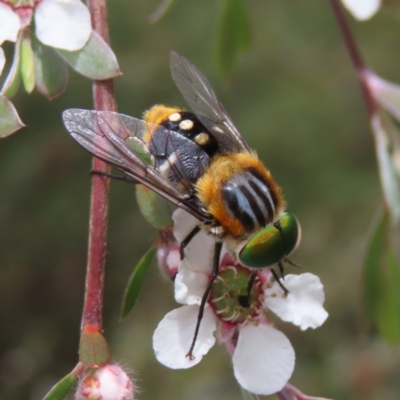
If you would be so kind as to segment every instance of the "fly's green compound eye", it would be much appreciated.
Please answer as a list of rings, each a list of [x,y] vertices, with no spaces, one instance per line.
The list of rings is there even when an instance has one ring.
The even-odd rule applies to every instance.
[[[246,245],[241,249],[239,256],[241,262],[246,266],[256,268],[266,268],[278,263],[288,256],[295,250],[301,239],[301,228],[295,216],[291,214],[285,214],[274,224],[266,227],[252,237]]]

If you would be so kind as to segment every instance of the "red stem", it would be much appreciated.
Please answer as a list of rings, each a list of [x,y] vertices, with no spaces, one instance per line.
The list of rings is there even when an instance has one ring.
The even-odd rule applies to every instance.
[[[330,400],[325,398],[319,397],[315,397],[306,395],[294,386],[289,383],[287,383],[285,387],[280,392],[276,393],[280,400],[289,400],[293,399],[300,400]]]
[[[276,395],[280,400],[291,400],[291,398],[290,394],[287,393],[286,388],[285,386],[281,391],[277,392]]]
[[[376,114],[378,107],[376,102],[365,80],[365,74],[369,72],[363,60],[345,16],[343,10],[343,9],[338,0],[330,0],[331,5],[337,22],[342,34],[350,57],[359,79],[359,81],[369,117],[372,118]]]
[[[89,229],[88,258],[84,305],[82,319],[82,330],[98,331],[102,331],[102,316],[104,285],[106,251],[109,195],[109,178],[98,175],[92,175],[92,180],[90,206]],[[113,81],[110,79],[101,81],[94,81],[93,88],[93,92],[94,106],[96,110],[107,110],[116,111],[116,104],[113,87]],[[91,14],[93,29],[102,36],[105,41],[109,44],[109,34],[107,18],[107,13],[105,0],[87,0],[89,10]],[[92,164],[92,170],[100,171],[110,173],[110,166],[102,161],[94,157]]]

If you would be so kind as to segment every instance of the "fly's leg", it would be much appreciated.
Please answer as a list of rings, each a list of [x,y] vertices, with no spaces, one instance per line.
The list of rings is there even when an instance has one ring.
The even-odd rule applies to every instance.
[[[284,261],[285,262],[297,268],[304,268],[300,265],[295,263],[289,259],[287,258],[285,258]]]
[[[280,222],[279,221],[274,224],[274,225],[276,229],[278,229],[281,234],[282,239],[284,247],[285,248],[286,248],[285,239],[284,235],[282,234],[282,230]],[[293,266],[298,268],[302,268],[303,267],[291,261],[290,259],[286,258],[283,261]],[[283,268],[281,264],[282,263],[279,263],[279,268],[283,279]],[[285,252],[286,254],[286,251]]]
[[[279,262],[278,264],[279,270],[282,280],[284,280],[284,268],[282,262]]]
[[[240,305],[243,307],[247,308],[250,307],[251,301],[251,293],[255,280],[257,276],[257,271],[253,271],[249,279],[247,286],[247,294],[245,295],[241,295],[238,300]]]
[[[127,175],[117,175],[111,174],[101,171],[95,170],[91,170],[90,173],[92,175],[98,175],[107,177],[112,179],[124,181],[128,183],[134,184],[138,184],[141,183],[134,178]]]
[[[186,247],[195,236],[200,230],[201,228],[198,226],[196,226],[183,240],[180,244],[180,259],[183,260],[184,258],[184,250]]]
[[[186,355],[190,360],[194,360],[193,352],[199,331],[200,327],[200,324],[204,314],[205,305],[211,290],[213,283],[218,275],[220,259],[221,252],[223,243],[221,242],[216,242],[215,244],[214,253],[212,274],[208,285],[204,293],[202,298],[198,315],[197,320],[196,326],[193,339],[189,350]]]
[[[284,292],[283,297],[286,298],[289,292],[289,290],[282,284],[278,275],[275,270],[271,268],[271,271],[275,279]],[[283,278],[283,267],[281,263],[278,264],[281,275]]]

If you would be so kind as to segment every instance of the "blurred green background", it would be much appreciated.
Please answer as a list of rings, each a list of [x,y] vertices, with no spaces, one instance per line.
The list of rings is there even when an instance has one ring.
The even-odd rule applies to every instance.
[[[247,3],[252,29],[252,49],[240,56],[235,74],[229,84],[218,74],[215,62],[215,46],[222,1],[179,1],[167,16],[155,25],[148,24],[148,18],[158,5],[158,0],[109,2],[109,17],[112,45],[124,74],[115,80],[115,88],[120,112],[137,116],[155,103],[185,106],[169,74],[168,53],[171,48],[188,57],[206,73],[239,129],[269,168],[284,191],[289,210],[297,215],[303,227],[303,241],[293,260],[321,277],[325,286],[328,320],[320,329],[303,332],[291,325],[277,321],[277,325],[290,339],[296,351],[297,363],[291,382],[308,394],[337,399],[400,399],[400,349],[387,346],[374,335],[363,332],[360,306],[362,266],[370,225],[382,199],[373,142],[361,94],[328,1],[255,1]],[[40,399],[55,382],[71,370],[76,363],[84,285],[87,242],[91,157],[70,138],[61,123],[61,110],[73,107],[92,108],[90,81],[71,71],[66,93],[51,103],[36,93],[30,96],[20,93],[13,101],[27,127],[0,143],[0,399]],[[184,371],[169,370],[155,361],[151,343],[152,333],[164,314],[177,306],[173,299],[172,288],[156,268],[152,268],[134,312],[122,324],[118,323],[123,290],[133,267],[155,239],[157,233],[142,217],[136,204],[134,187],[120,182],[112,182],[104,316],[105,335],[111,343],[114,359],[131,369],[140,389],[139,399],[200,399],[239,400],[241,395],[232,373],[231,362],[223,346],[215,346],[198,366]],[[400,83],[398,41],[400,30],[400,9],[393,6],[365,24],[351,23],[367,63],[382,77]]]

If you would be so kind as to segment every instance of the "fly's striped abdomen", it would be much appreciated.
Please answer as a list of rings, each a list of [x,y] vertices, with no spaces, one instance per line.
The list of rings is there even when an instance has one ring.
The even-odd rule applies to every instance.
[[[196,185],[197,196],[204,207],[222,229],[222,234],[226,234],[236,239],[243,240],[267,225],[276,221],[283,211],[285,206],[280,189],[274,181],[270,173],[258,159],[255,154],[244,152],[215,156],[212,160],[203,177],[201,177]]]
[[[277,203],[277,199],[275,195],[271,190],[265,178],[255,170],[249,168],[248,170],[234,175],[231,179],[224,184],[221,190],[224,204],[230,216],[236,219],[245,227],[246,231],[251,232],[266,226],[274,220]]]

